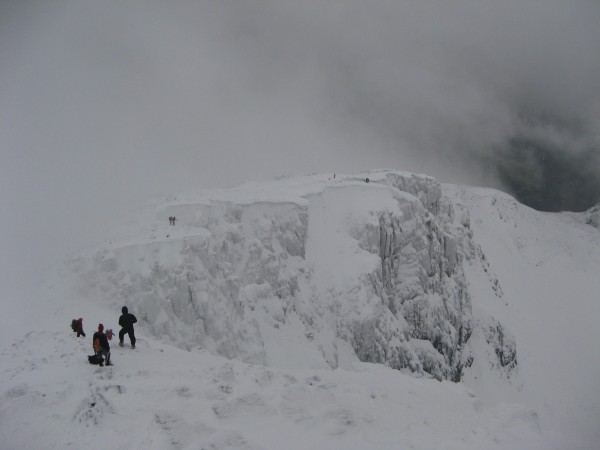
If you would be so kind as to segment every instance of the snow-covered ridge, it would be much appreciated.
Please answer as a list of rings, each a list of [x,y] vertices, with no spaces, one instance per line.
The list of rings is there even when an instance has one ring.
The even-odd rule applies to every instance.
[[[314,175],[215,191],[168,196],[135,213],[131,222],[93,250],[78,256],[16,299],[3,317],[0,381],[0,448],[96,448],[99,441],[117,449],[211,448],[234,449],[327,448],[595,449],[600,439],[600,395],[596,385],[600,371],[600,301],[600,231],[587,220],[597,209],[582,213],[543,213],[527,208],[508,195],[492,189],[442,185],[429,177],[392,171],[380,171],[354,175]],[[113,330],[124,303],[138,316],[136,351],[112,344],[113,367],[90,366],[91,334],[100,321]],[[69,331],[71,318],[84,316],[85,340]],[[171,215],[178,217],[177,226],[167,225]]]
[[[145,234],[138,229],[94,255],[91,260],[78,259],[75,265],[82,275],[82,290],[116,306],[128,303],[154,337],[186,349],[203,348],[219,355],[272,366],[290,366],[289,351],[297,354],[293,364],[299,367],[339,367],[348,357],[378,363],[417,374],[428,373],[439,379],[460,380],[464,367],[473,363],[468,341],[473,331],[471,301],[463,270],[463,260],[476,254],[466,210],[457,213],[451,201],[442,195],[441,185],[429,176],[383,170],[354,175],[321,174],[263,183],[248,183],[238,187],[174,196],[155,205],[144,226]],[[499,322],[486,329],[499,366],[511,369],[516,365],[516,344]],[[177,218],[176,227],[168,225],[170,215]]]

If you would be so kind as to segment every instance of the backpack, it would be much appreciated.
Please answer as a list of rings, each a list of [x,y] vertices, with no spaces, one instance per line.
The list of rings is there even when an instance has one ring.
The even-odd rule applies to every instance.
[[[77,322],[74,318],[71,323],[71,327],[73,331],[76,331],[77,327]]]
[[[97,365],[103,365],[103,359],[102,355],[98,354],[96,354],[88,356],[88,360],[90,364]]]

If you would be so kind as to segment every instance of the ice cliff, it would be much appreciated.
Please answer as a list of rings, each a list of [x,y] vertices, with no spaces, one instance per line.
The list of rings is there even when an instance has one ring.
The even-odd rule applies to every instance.
[[[468,211],[454,204],[434,178],[395,171],[378,171],[355,175],[324,174],[278,180],[268,183],[249,183],[235,188],[167,197],[150,208],[137,228],[107,244],[90,257],[79,257],[71,263],[80,276],[80,294],[111,304],[118,311],[124,303],[137,315],[144,330],[159,339],[189,350],[200,348],[231,358],[275,366],[291,360],[280,355],[296,353],[298,367],[339,367],[356,358],[417,374],[429,374],[439,379],[460,380],[465,367],[474,362],[469,340],[477,327],[490,347],[491,363],[509,373],[516,365],[516,344],[508,331],[492,317],[475,317],[463,267],[466,259],[485,265],[485,258],[472,238]],[[178,218],[175,226],[167,225],[170,215]],[[499,291],[492,273],[489,282]]]

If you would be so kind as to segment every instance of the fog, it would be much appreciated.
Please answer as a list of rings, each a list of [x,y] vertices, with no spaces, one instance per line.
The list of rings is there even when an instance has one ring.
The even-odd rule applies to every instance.
[[[313,1],[162,1],[29,1],[0,3],[0,189],[3,288],[98,238],[138,202],[155,195],[311,172],[353,172],[375,168],[393,168],[432,175],[440,181],[502,188],[535,208],[550,210],[583,210],[600,200],[600,3],[594,0],[529,0],[387,1],[329,0]]]

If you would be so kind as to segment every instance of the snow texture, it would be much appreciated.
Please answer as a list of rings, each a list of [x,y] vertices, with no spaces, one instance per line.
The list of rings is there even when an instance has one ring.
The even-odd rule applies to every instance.
[[[132,214],[131,222],[105,242],[75,256],[19,299],[37,312],[26,320],[36,327],[26,334],[13,332],[25,319],[17,314],[4,325],[1,379],[0,448],[97,448],[98,442],[116,448],[345,448],[596,448],[600,418],[598,329],[599,305],[600,232],[593,225],[598,212],[549,214],[533,211],[498,191],[438,184],[432,177],[382,169],[356,175],[322,174],[165,197]],[[114,329],[123,304],[138,317],[136,350],[112,345],[114,367],[90,366],[91,336],[98,322]],[[82,317],[90,339],[77,339],[67,327],[74,316]],[[168,225],[170,215],[178,218],[175,226]]]
[[[95,288],[95,295],[108,302],[118,299],[137,311],[153,337],[186,349],[203,348],[223,357],[278,367],[281,348],[271,342],[284,340],[290,345],[310,348],[314,354],[310,366],[337,368],[339,357],[337,347],[340,340],[350,344],[361,361],[374,362],[420,374],[427,373],[438,379],[460,380],[464,366],[473,361],[466,345],[472,331],[471,304],[461,263],[465,247],[473,247],[465,227],[456,223],[451,203],[442,197],[440,185],[429,177],[385,171],[369,174],[369,181],[352,177],[303,180],[314,186],[287,198],[281,188],[278,200],[269,195],[263,200],[260,193],[278,186],[252,186],[244,189],[246,198],[242,203],[220,195],[194,202],[171,202],[158,211],[158,217],[177,216],[179,236],[156,233],[145,241],[98,252],[83,271],[84,289]],[[492,333],[493,345],[499,345],[497,336]]]

